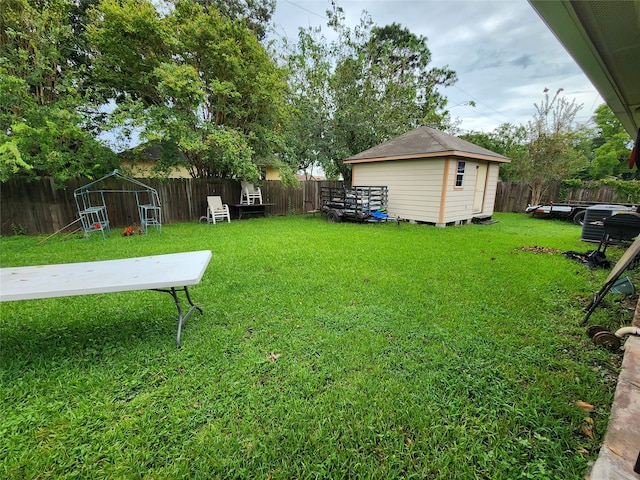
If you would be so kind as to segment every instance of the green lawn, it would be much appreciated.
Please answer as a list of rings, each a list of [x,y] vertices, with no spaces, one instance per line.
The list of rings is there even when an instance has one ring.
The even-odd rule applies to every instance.
[[[108,240],[61,237],[0,237],[1,266],[87,261],[207,249],[214,255],[201,283],[190,291],[205,313],[192,316],[183,328],[181,349],[175,348],[176,310],[169,295],[145,291],[0,304],[0,478],[279,478],[581,479],[595,458],[606,427],[621,356],[593,346],[580,323],[590,296],[602,286],[608,271],[592,271],[556,253],[538,253],[524,247],[585,251],[596,247],[579,241],[581,228],[569,223],[533,219],[521,214],[497,214],[498,224],[441,228],[406,224],[328,224],[320,217],[279,217],[210,225],[187,224],[165,225],[161,235],[122,237],[115,230]],[[612,293],[590,320],[614,328],[629,324],[633,313]],[[578,400],[596,406],[589,414],[576,406]],[[623,249],[608,247],[608,258],[619,258]]]

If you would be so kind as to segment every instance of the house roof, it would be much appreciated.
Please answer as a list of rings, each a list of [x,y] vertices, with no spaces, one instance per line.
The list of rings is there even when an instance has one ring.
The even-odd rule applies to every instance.
[[[433,128],[422,126],[415,129],[356,155],[346,159],[344,163],[364,163],[368,162],[426,158],[452,156],[506,163],[510,162],[510,159],[484,148]]]

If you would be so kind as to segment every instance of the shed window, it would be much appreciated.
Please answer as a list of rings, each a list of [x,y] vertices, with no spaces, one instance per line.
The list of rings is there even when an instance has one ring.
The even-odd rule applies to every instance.
[[[462,187],[464,179],[466,162],[464,161],[458,161],[457,166],[456,181],[455,186],[458,187]]]

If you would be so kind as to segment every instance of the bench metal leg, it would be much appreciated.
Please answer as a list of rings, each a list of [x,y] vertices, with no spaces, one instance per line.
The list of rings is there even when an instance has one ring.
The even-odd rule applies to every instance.
[[[187,286],[183,287],[172,287],[169,289],[152,289],[156,291],[168,293],[173,297],[178,313],[178,325],[176,341],[178,347],[180,347],[180,343],[181,329],[184,322],[190,317],[194,310],[198,310],[203,315],[203,310],[198,306],[193,303],[189,294]],[[187,300],[189,303],[190,307],[186,314],[183,315],[180,299],[176,293],[180,291],[183,291]]]

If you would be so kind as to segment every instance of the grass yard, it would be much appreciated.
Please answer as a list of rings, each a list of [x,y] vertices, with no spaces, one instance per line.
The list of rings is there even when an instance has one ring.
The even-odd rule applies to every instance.
[[[328,224],[320,217],[277,217],[211,225],[183,224],[164,225],[162,235],[123,237],[115,230],[105,243],[98,235],[88,241],[75,237],[0,237],[0,266],[78,262],[207,249],[214,255],[201,283],[190,290],[193,300],[204,308],[204,315],[194,314],[182,330],[182,349],[175,348],[176,310],[170,295],[149,291],[0,303],[0,478],[254,478],[581,479],[596,456],[606,427],[621,356],[593,346],[580,323],[590,296],[602,286],[609,271],[592,271],[564,257],[559,251],[595,249],[579,240],[581,228],[569,223],[533,219],[521,214],[497,214],[498,224],[441,228],[406,224]],[[633,313],[612,293],[589,321],[614,328],[630,324]],[[606,256],[615,261],[624,250],[610,246]],[[596,408],[587,414],[574,402],[586,402]]]

